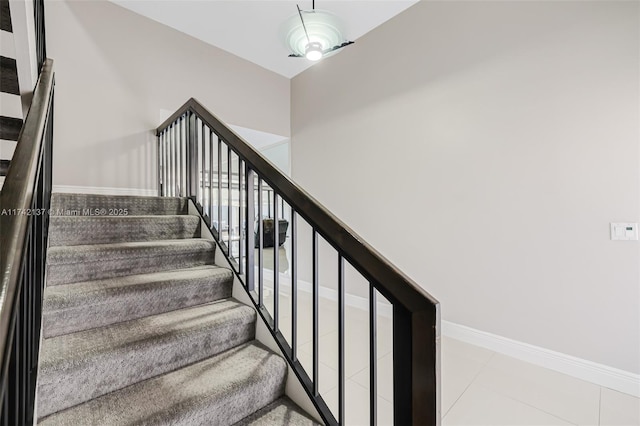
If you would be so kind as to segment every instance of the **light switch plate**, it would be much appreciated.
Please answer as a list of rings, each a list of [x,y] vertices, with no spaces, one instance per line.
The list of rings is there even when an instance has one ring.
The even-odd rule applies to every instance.
[[[638,223],[610,223],[611,240],[638,240]]]

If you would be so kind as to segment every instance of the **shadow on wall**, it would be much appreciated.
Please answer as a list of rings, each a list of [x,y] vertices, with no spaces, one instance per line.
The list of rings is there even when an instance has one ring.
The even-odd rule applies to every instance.
[[[137,185],[136,189],[157,189],[156,162],[156,142],[155,131],[147,131],[107,140],[95,141],[90,145],[83,146],[78,155],[80,161],[78,165],[86,175],[83,180],[99,187],[106,177],[115,187],[128,188],[134,181]],[[94,162],[95,166],[87,169],[83,167],[81,162],[83,158],[94,158],[103,159],[103,161]]]

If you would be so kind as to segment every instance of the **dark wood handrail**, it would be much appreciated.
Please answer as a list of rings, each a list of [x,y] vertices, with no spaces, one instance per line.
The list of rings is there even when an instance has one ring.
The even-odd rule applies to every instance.
[[[6,373],[8,366],[7,342],[9,341],[9,332],[20,280],[22,258],[28,229],[29,217],[21,212],[26,212],[31,208],[42,142],[46,129],[47,117],[51,100],[54,81],[53,60],[47,59],[43,66],[35,88],[30,109],[18,139],[17,145],[0,195],[0,214],[4,208],[14,210],[18,214],[0,215],[0,351],[2,372]]]
[[[438,301],[401,271],[293,181],[281,172],[255,149],[192,97],[156,129],[159,149],[165,144],[186,143],[186,164],[180,173],[186,173],[186,192],[197,204],[199,179],[198,139],[199,125],[196,120],[201,120],[203,131],[205,127],[218,137],[218,156],[223,145],[229,148],[227,161],[231,162],[231,151],[245,164],[247,192],[254,192],[254,176],[258,177],[259,206],[263,181],[273,189],[275,196],[285,201],[297,215],[303,218],[313,228],[314,244],[317,233],[338,252],[340,265],[346,259],[370,284],[369,311],[371,325],[375,320],[377,290],[393,304],[393,351],[394,423],[400,425],[440,425],[440,387],[439,367],[440,311]],[[272,318],[260,298],[263,283],[260,277],[258,301],[254,298],[253,254],[248,250],[246,261],[246,278],[239,277],[272,335],[324,421],[329,425],[340,424],[317,391],[317,362],[314,362],[313,382],[296,359],[293,342],[290,347],[276,326],[277,308],[275,304]],[[172,194],[171,177],[175,170],[175,155],[167,160],[168,151],[163,154],[159,151],[159,179],[161,194]],[[375,373],[371,373],[370,407],[372,420],[375,414]],[[243,260],[241,254],[239,263],[235,264],[223,250],[235,272],[241,273]],[[254,247],[253,232],[247,232],[246,247]],[[245,221],[256,214],[248,201]],[[370,362],[374,372],[376,363],[375,349],[371,349]],[[375,326],[370,325],[370,344],[375,345]],[[218,175],[218,206],[222,205],[220,179]],[[343,272],[339,272],[339,287],[344,291]],[[316,295],[318,282],[315,276],[313,289]],[[206,160],[203,156],[201,168],[204,172]],[[345,416],[342,410],[338,417],[343,421]],[[314,263],[318,252],[314,247]],[[338,332],[344,338],[343,327]],[[231,181],[231,167],[227,171]],[[204,152],[204,135],[201,146]],[[317,313],[313,323],[317,325]],[[313,349],[317,352],[317,341]],[[338,374],[343,378],[343,371]]]
[[[438,301],[388,260],[302,188],[281,172],[249,144],[204,107],[196,99],[191,98],[170,117],[157,128],[158,135],[180,117],[189,111],[193,112],[234,150],[264,180],[291,206],[321,234],[324,239],[342,253],[346,259],[368,279],[375,283],[375,287],[388,298],[395,300],[411,312],[431,311],[437,308]]]

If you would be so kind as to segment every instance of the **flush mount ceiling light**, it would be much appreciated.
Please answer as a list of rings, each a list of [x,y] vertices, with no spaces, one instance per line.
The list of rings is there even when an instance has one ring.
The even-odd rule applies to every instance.
[[[312,11],[303,11],[297,6],[298,14],[291,17],[285,22],[286,42],[292,53],[288,57],[300,58],[304,57],[312,61],[316,61],[328,54],[354,43],[351,41],[345,41],[342,32],[342,24],[338,17],[328,11],[316,10],[314,0]]]

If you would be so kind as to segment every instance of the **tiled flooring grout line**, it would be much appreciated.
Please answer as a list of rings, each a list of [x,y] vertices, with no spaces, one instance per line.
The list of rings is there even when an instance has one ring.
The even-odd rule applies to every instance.
[[[481,368],[477,372],[469,383],[456,399],[454,402],[447,411],[447,412],[442,415],[441,419],[444,420],[447,415],[453,408],[458,402],[460,399],[466,392],[470,386],[474,383],[477,378],[482,372],[486,367],[490,361],[496,354],[496,352],[492,352],[491,356],[483,363]]]

